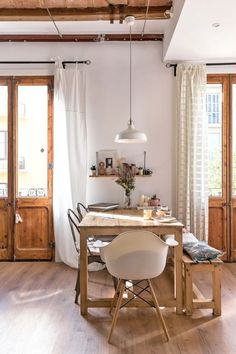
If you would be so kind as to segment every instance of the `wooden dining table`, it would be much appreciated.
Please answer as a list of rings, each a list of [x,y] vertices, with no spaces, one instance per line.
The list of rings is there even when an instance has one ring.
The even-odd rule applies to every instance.
[[[90,212],[85,215],[82,221],[79,225],[80,229],[80,310],[82,315],[87,315],[88,311],[88,308],[100,307],[110,307],[112,298],[92,298],[88,296],[88,269],[87,246],[87,241],[88,237],[93,236],[101,240],[105,237],[112,235],[115,236],[123,232],[133,230],[144,230],[152,232],[158,235],[172,234],[178,242],[178,246],[175,247],[174,256],[174,290],[173,299],[165,304],[166,307],[176,307],[176,313],[181,314],[183,311],[183,296],[182,273],[182,257],[183,253],[182,244],[182,234],[183,224],[177,221],[176,222],[162,223],[158,219],[144,220],[142,210],[130,209],[120,209],[104,212]],[[139,306],[139,300],[133,300],[134,306]]]

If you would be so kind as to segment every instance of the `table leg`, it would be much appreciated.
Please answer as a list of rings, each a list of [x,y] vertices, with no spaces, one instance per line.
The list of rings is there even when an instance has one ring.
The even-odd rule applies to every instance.
[[[80,232],[80,307],[81,315],[87,315],[88,309],[87,302],[88,304],[88,268],[87,247],[87,236],[85,230],[81,229]]]
[[[176,286],[175,284],[176,298],[176,313],[178,314],[182,314],[183,312],[183,290],[182,271],[182,257],[183,253],[182,244],[182,231],[183,230],[179,229],[175,231],[175,237],[179,244],[176,248],[175,251],[175,278]]]
[[[174,247],[174,297],[176,300],[176,280],[177,282],[176,277],[176,256],[177,258],[176,253],[176,247]]]

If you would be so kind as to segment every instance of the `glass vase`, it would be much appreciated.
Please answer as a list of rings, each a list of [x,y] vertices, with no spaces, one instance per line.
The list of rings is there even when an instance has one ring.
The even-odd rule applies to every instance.
[[[125,196],[124,207],[126,208],[130,208],[131,206],[131,191],[127,189],[125,191]]]

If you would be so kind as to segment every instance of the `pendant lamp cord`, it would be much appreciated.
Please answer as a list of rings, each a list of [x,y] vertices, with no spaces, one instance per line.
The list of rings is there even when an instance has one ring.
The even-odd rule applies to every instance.
[[[132,124],[132,120],[131,116],[132,112],[131,108],[132,100],[131,92],[132,84],[132,69],[131,65],[132,53],[132,49],[131,51],[132,47],[131,49],[132,44],[131,29],[131,25],[130,27],[130,124]]]
[[[141,35],[143,38],[144,33],[147,20],[150,3],[150,0],[148,0],[147,3],[145,17],[145,21],[144,22],[142,31]]]

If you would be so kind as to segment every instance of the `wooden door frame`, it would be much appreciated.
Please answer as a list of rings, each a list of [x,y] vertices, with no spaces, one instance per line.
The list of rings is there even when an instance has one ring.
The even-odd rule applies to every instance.
[[[12,259],[13,255],[13,237],[14,229],[13,206],[13,171],[11,163],[13,156],[13,145],[8,143],[7,163],[8,167],[7,172],[7,198],[0,198],[0,204],[2,204],[2,208],[7,212],[7,249],[1,249],[0,255],[0,259],[7,260]],[[7,136],[8,142],[13,140],[12,134],[13,130],[12,128],[13,122],[12,99],[13,86],[11,78],[2,76],[0,78],[0,84],[8,87],[7,105],[8,109],[7,114]]]
[[[207,84],[222,84],[222,148],[222,197],[209,197],[209,208],[214,207],[218,207],[222,209],[223,215],[223,219],[222,221],[224,226],[222,238],[223,249],[226,253],[225,259],[230,260],[230,241],[228,235],[230,235],[231,226],[230,223],[230,217],[229,213],[230,211],[228,206],[230,198],[229,171],[229,163],[230,149],[229,138],[230,128],[229,124],[230,122],[229,99],[230,91],[229,78],[229,74],[207,74]]]
[[[54,244],[53,225],[52,218],[52,194],[53,172],[52,165],[53,167],[53,94],[54,76],[26,76],[28,77],[16,76],[15,81],[16,93],[17,93],[17,86],[37,86],[41,84],[48,86],[48,132],[47,130],[48,138],[48,154],[47,158],[48,166],[47,173],[48,171],[48,193],[47,197],[33,198],[21,198],[17,196],[17,183],[18,177],[17,159],[15,162],[15,181],[14,190],[16,198],[17,199],[19,208],[32,208],[33,206],[42,207],[47,207],[49,215],[49,220],[48,229],[51,230],[48,241],[50,245],[47,250],[34,250],[30,251],[24,248],[20,249],[18,247],[17,240],[17,224],[14,225],[14,253],[15,259],[51,259],[55,256],[51,246]],[[13,132],[14,149],[13,153],[16,158],[17,156],[17,148],[18,144],[17,137],[17,112],[14,112],[14,121]],[[14,106],[18,108],[18,95],[16,94],[15,97],[15,102]],[[52,168],[49,168],[50,164]]]
[[[17,154],[17,148],[18,144],[17,139],[17,109],[18,105],[17,88],[18,85],[38,85],[42,84],[48,86],[48,150],[48,154],[47,158],[48,164],[48,193],[47,197],[21,199],[21,206],[26,207],[34,204],[36,199],[39,206],[46,206],[50,215],[49,222],[49,231],[50,229],[49,239],[50,249],[54,243],[52,212],[53,169],[53,96],[54,76],[5,76],[7,77],[0,76],[0,83],[7,83],[8,87],[8,195],[7,200],[3,201],[2,205],[7,208],[8,225],[8,233],[7,250],[0,255],[0,259],[8,260],[15,259],[15,254],[17,253],[16,244],[16,226],[14,218],[15,216],[15,205],[17,186],[18,163]],[[27,252],[22,252],[22,256],[16,258],[19,259],[37,259],[37,252],[33,252],[30,258],[27,257]],[[54,255],[54,250],[49,250],[39,259],[53,259]]]

